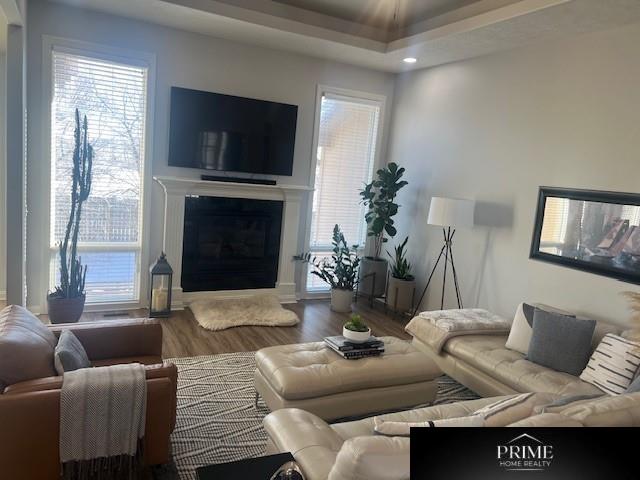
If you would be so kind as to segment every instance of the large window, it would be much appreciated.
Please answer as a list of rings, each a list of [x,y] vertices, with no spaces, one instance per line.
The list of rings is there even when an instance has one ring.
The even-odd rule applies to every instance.
[[[51,251],[50,287],[58,281],[58,266],[57,245],[63,237],[70,207],[71,172],[76,107],[88,118],[89,140],[94,148],[93,178],[91,193],[82,213],[79,247],[82,262],[88,266],[86,282],[87,302],[95,304],[138,302],[140,294],[140,278],[143,174],[144,161],[147,78],[147,68],[53,49],[52,55],[53,89],[51,121],[51,153],[52,157],[50,245]]]
[[[359,192],[364,184],[371,181],[375,160],[381,109],[380,101],[325,92],[321,98],[320,113],[316,135],[317,141],[315,181],[315,189],[312,210],[310,242],[310,250],[320,258],[330,255],[332,232],[335,224],[339,225],[349,244],[357,244],[363,246],[366,240],[366,224],[364,220],[364,207],[360,202]],[[327,290],[327,286],[315,276],[307,274],[307,291]]]

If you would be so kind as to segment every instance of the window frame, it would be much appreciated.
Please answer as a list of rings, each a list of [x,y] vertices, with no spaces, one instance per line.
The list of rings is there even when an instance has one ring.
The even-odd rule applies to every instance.
[[[347,100],[354,100],[379,106],[378,128],[375,141],[375,152],[372,169],[373,173],[382,166],[383,148],[387,122],[386,113],[386,95],[372,93],[364,91],[340,88],[322,84],[317,84],[316,95],[312,146],[310,154],[310,161],[309,184],[313,190],[308,197],[305,220],[305,236],[304,251],[311,251],[311,238],[313,197],[315,193],[315,186],[317,162],[317,151],[319,142],[322,99],[325,94],[329,95],[335,98],[343,98]],[[308,264],[303,264],[300,270],[300,295],[302,299],[327,298],[330,292],[330,288],[308,290],[307,285],[307,280],[309,269]],[[360,255],[368,251],[370,243],[367,236],[365,243],[359,251]]]
[[[147,307],[148,301],[148,282],[147,267],[150,263],[150,232],[152,181],[152,164],[154,145],[153,133],[154,129],[156,66],[156,56],[151,53],[122,49],[100,44],[44,35],[43,40],[43,116],[42,141],[45,164],[41,188],[44,220],[39,231],[39,236],[42,240],[43,267],[41,271],[39,282],[42,294],[40,311],[46,312],[47,298],[52,273],[50,260],[52,249],[50,243],[51,233],[51,183],[54,165],[52,147],[52,126],[51,119],[54,88],[53,55],[54,51],[84,56],[101,60],[126,64],[147,69],[146,102],[144,137],[144,156],[142,160],[142,187],[140,199],[141,214],[139,238],[139,243],[127,242],[117,246],[109,245],[92,244],[88,247],[90,251],[112,251],[131,250],[132,245],[139,253],[139,258],[137,286],[138,301],[119,301],[87,304],[84,311],[128,310]]]

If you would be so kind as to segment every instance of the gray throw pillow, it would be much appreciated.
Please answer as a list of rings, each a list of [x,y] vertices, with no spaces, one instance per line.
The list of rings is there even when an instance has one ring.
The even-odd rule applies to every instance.
[[[626,390],[625,393],[633,393],[640,392],[640,376],[637,376],[632,382]]]
[[[90,367],[91,363],[83,346],[74,334],[69,330],[63,330],[60,336],[54,352],[54,361],[56,370],[59,376],[66,372]]]
[[[578,319],[559,314],[536,309],[534,315],[532,336],[527,356],[527,360],[546,367],[573,375],[579,376],[588,363],[591,353],[591,343],[596,324],[595,320]]]

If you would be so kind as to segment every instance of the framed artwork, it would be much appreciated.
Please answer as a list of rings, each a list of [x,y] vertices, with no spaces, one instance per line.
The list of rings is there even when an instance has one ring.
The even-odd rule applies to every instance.
[[[531,249],[530,258],[544,261],[614,278],[631,283],[640,284],[640,194],[556,188],[552,187],[540,187]]]

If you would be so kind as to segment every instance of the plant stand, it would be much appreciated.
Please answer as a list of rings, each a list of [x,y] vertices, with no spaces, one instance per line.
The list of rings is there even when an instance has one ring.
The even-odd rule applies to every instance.
[[[376,283],[376,279],[377,273],[372,271],[371,273],[367,274],[362,277],[362,281],[367,278],[372,278],[371,285],[371,290],[368,292],[363,292],[363,295],[369,297],[369,303],[370,307],[374,307],[373,306],[374,299],[379,298],[383,298],[386,296],[378,297],[374,295]],[[361,283],[359,281],[356,288],[355,297],[355,303],[357,303],[360,292],[360,287]]]
[[[386,314],[388,309],[392,311],[394,315],[398,314],[402,316],[407,316],[412,317],[411,312],[413,311],[413,307],[415,303],[415,297],[416,289],[415,284],[412,289],[411,296],[411,302],[409,310],[399,310],[397,304],[399,296],[399,289],[397,286],[394,298],[394,304],[390,305],[387,301],[389,297],[388,292],[388,286],[387,288],[387,292],[384,298],[385,312]],[[389,282],[387,284],[389,287]]]

